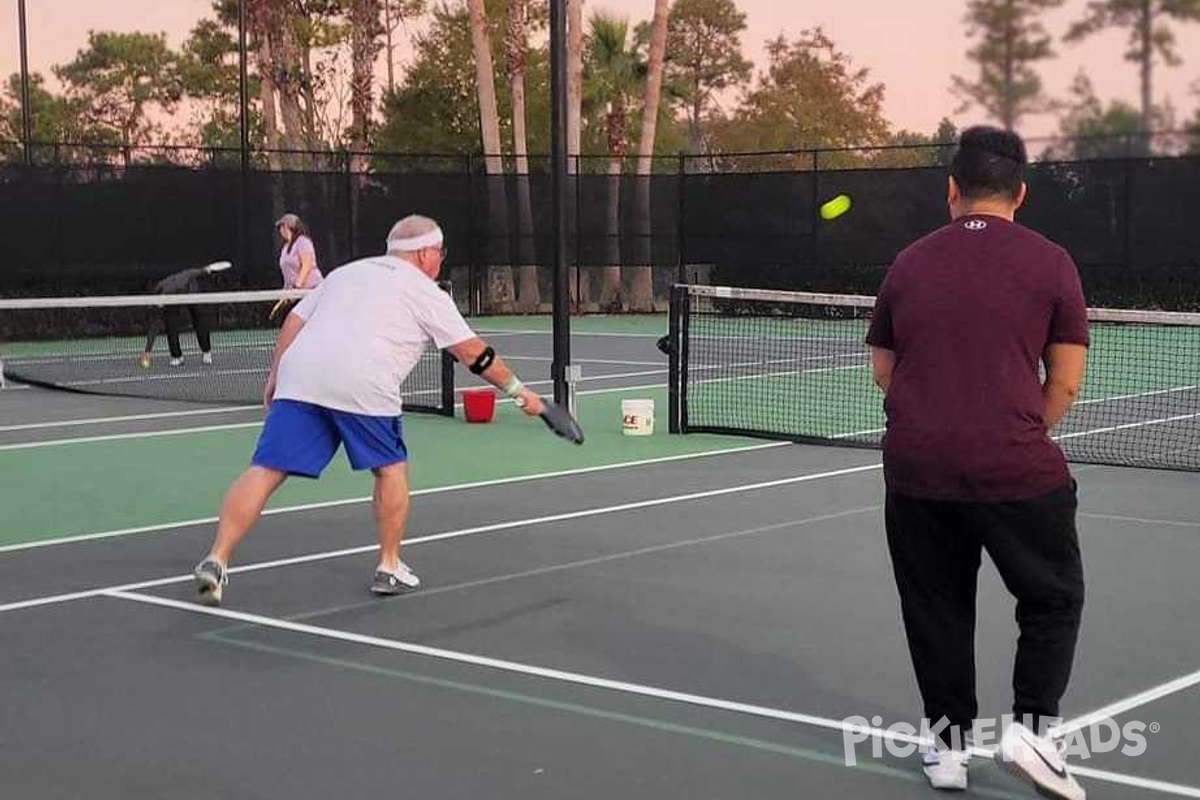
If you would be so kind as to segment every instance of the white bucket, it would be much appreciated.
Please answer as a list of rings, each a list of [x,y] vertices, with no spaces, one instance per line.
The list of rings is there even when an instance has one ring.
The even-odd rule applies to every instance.
[[[621,401],[622,433],[628,436],[648,436],[653,434],[654,420],[654,401],[650,399],[630,399]]]

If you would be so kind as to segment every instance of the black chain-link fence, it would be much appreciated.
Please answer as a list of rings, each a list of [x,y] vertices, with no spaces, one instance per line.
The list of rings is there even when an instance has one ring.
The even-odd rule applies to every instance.
[[[0,295],[15,296],[137,293],[175,269],[229,258],[239,267],[222,276],[226,288],[276,288],[280,283],[273,221],[286,210],[300,215],[311,228],[322,269],[381,251],[391,223],[410,213],[427,214],[443,224],[449,247],[446,274],[462,307],[472,312],[537,312],[549,309],[551,218],[548,158],[530,158],[529,175],[516,176],[511,159],[504,159],[509,174],[489,176],[481,156],[372,154],[362,161],[344,153],[254,153],[245,172],[238,151],[56,144],[36,147],[32,166],[17,158],[0,162],[0,237],[6,244],[6,265],[0,276]],[[637,176],[634,159],[577,158],[568,189],[573,301],[578,311],[662,310],[672,281],[872,294],[898,250],[946,222],[946,165],[953,146],[932,146],[655,158],[649,175]],[[1089,160],[1062,160],[1062,146],[1043,146],[1029,170],[1029,199],[1018,220],[1067,247],[1080,267],[1090,305],[1200,310],[1200,156],[1137,155],[1150,149],[1125,137],[1106,148],[1090,141]],[[828,222],[816,212],[822,202],[841,193],[851,196],[851,210]]]

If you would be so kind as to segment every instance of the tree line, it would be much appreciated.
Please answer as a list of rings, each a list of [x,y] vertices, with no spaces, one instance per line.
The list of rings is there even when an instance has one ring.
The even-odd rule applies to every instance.
[[[269,166],[304,166],[306,152],[482,153],[505,158],[510,170],[527,154],[549,151],[547,4],[526,0],[294,0],[246,0],[252,147],[275,152]],[[753,65],[742,51],[747,19],[734,0],[646,0],[651,19],[632,23],[605,10],[599,1],[586,15],[582,0],[568,0],[572,152],[596,159],[597,169],[614,169],[618,159],[682,152],[697,154],[931,143],[952,131],[948,124],[921,134],[895,129],[882,110],[886,87],[818,27],[767,42],[764,64]],[[1056,112],[1064,137],[1133,134],[1181,127],[1200,133],[1200,113],[1181,124],[1172,105],[1154,100],[1156,69],[1181,64],[1174,29],[1200,20],[1200,0],[1090,0],[1057,43],[1042,21],[1067,0],[965,0],[963,20],[974,74],[952,77],[951,90],[962,102],[959,113],[973,108],[1005,127],[1017,129],[1028,115]],[[146,145],[170,143],[210,149],[239,147],[238,0],[216,0],[177,50],[160,33],[93,31],[72,61],[50,68],[62,91],[51,91],[41,73],[31,75],[30,100],[33,140],[107,145],[126,154]],[[1063,49],[1113,27],[1128,32],[1127,58],[1139,74],[1139,103],[1100,102],[1085,72],[1078,73],[1067,98],[1047,98],[1037,69]],[[10,154],[21,135],[20,79],[12,75],[0,95],[0,134]],[[409,62],[397,71],[395,51],[416,22]],[[375,63],[383,51],[386,77],[376,77]]]
[[[529,156],[549,151],[549,59],[547,3],[528,0],[245,0],[250,142],[259,164],[273,170],[321,169],[330,154],[348,153],[352,173],[388,168],[388,153],[478,154],[487,174],[516,176],[511,193],[502,181],[489,181],[489,212],[496,220],[515,219],[519,231],[511,264],[534,264],[529,174],[540,167]],[[649,20],[632,22],[603,9],[602,0],[568,0],[568,148],[574,169],[612,176],[607,213],[609,248],[618,248],[620,175],[648,176],[656,169],[655,155],[690,153],[689,166],[711,170],[734,168],[730,153],[773,152],[771,168],[811,169],[812,155],[793,151],[831,147],[821,168],[938,164],[944,154],[929,145],[952,140],[957,132],[948,118],[928,133],[897,129],[884,114],[885,86],[818,26],[766,42],[765,63],[754,65],[742,51],[747,18],[734,0],[646,0]],[[1182,63],[1175,41],[1176,26],[1200,20],[1200,0],[1090,0],[1057,43],[1042,21],[1066,0],[964,0],[964,22],[974,73],[952,77],[951,89],[963,106],[1014,130],[1031,114],[1057,112],[1063,136],[1074,137],[1057,156],[1085,157],[1105,147],[1103,136],[1135,135],[1177,126],[1174,108],[1154,101],[1156,67]],[[72,158],[72,144],[93,157],[98,148],[118,162],[176,159],[153,144],[186,145],[210,159],[236,160],[240,143],[239,0],[214,0],[209,14],[195,25],[178,49],[157,33],[92,31],[74,59],[51,69],[62,90],[52,91],[41,73],[30,76],[29,103],[33,142],[60,144],[53,157]],[[1085,72],[1077,74],[1068,98],[1048,98],[1036,68],[1064,48],[1112,27],[1128,32],[1127,58],[1140,74],[1140,105],[1099,100]],[[599,308],[647,310],[653,303],[649,267],[635,269],[627,286],[616,266],[600,269]],[[509,268],[496,268],[489,277],[489,295],[498,307],[534,310],[539,304],[536,267],[518,267],[516,283]],[[22,126],[20,75],[12,75],[0,94],[0,159],[18,158]],[[649,225],[649,180],[634,180],[635,218]],[[1200,153],[1200,108],[1185,126],[1191,151]],[[414,23],[409,62],[397,70],[395,52]],[[589,297],[588,273],[575,282],[580,295]],[[606,264],[630,263],[610,251]],[[387,73],[375,73],[381,52]],[[633,260],[649,264],[648,251]],[[1134,137],[1144,150],[1151,139]]]

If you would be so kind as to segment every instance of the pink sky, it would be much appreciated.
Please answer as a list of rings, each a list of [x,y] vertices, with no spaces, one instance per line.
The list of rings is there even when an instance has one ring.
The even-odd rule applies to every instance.
[[[982,121],[977,111],[955,114],[958,103],[948,90],[951,74],[973,75],[964,54],[970,45],[961,22],[966,0],[851,0],[783,3],[778,0],[736,0],[747,16],[748,28],[742,41],[748,58],[763,64],[762,43],[781,33],[794,36],[807,27],[821,25],[843,51],[871,71],[872,79],[886,84],[886,113],[895,126],[930,133],[944,115],[961,125]],[[211,0],[36,0],[28,3],[30,69],[49,74],[49,65],[67,62],[85,42],[88,29],[166,32],[171,43],[178,46],[194,23],[209,12]],[[1137,67],[1121,59],[1126,46],[1123,34],[1107,33],[1078,46],[1057,45],[1058,57],[1039,68],[1047,89],[1053,96],[1065,98],[1073,75],[1085,65],[1100,98],[1138,102]],[[1159,66],[1156,75],[1155,100],[1170,98],[1180,124],[1192,116],[1200,101],[1190,87],[1200,82],[1200,24],[1176,26],[1177,50],[1185,59],[1181,67]],[[18,70],[17,0],[7,0],[0,22],[0,74],[7,75]],[[653,0],[585,0],[585,14],[602,8],[638,20],[651,16]],[[1084,11],[1086,0],[1067,0],[1064,7],[1046,15],[1046,27],[1057,37]],[[1027,117],[1021,131],[1029,137],[1056,133],[1058,123],[1052,116]]]

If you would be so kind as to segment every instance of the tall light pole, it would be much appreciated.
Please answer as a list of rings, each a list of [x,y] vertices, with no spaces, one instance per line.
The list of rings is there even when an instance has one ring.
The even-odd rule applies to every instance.
[[[553,352],[552,373],[555,403],[574,411],[570,382],[569,279],[567,257],[567,182],[568,178],[567,105],[566,0],[548,0],[550,25],[551,157],[552,231],[553,300]]]
[[[30,107],[30,80],[28,66],[27,30],[26,19],[26,7],[25,0],[18,0],[21,99],[22,115],[22,133],[25,163],[31,165],[33,161],[32,120],[32,111]]]

